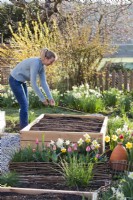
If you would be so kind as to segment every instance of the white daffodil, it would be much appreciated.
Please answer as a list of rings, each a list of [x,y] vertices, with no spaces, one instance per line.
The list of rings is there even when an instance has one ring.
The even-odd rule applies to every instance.
[[[87,133],[83,135],[85,138],[86,139],[90,139],[90,135]]]
[[[119,188],[116,192],[116,196],[117,200],[126,200],[126,199],[123,193],[119,191]]]
[[[74,93],[73,95],[76,99],[80,99],[81,97],[81,93],[77,92],[79,93]]]
[[[116,132],[118,135],[122,133],[122,129],[120,128],[119,127],[116,131]]]
[[[70,143],[69,139],[68,141],[67,139],[65,142],[66,145],[69,145]]]
[[[95,140],[93,140],[92,143],[93,146],[97,145],[99,143]]]
[[[132,179],[133,179],[133,172],[129,172],[129,173],[128,177]]]
[[[52,140],[51,139],[50,145],[54,145],[56,143]]]
[[[80,138],[77,143],[80,145],[82,145],[84,141],[82,138]]]
[[[128,130],[128,127],[125,123],[122,130],[125,132],[129,131]]]
[[[57,147],[61,148],[63,146],[64,140],[60,138],[59,137],[56,143]]]

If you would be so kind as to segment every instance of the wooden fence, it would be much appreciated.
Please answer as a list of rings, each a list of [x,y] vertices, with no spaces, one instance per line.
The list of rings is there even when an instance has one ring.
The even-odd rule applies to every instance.
[[[92,80],[93,84],[93,87],[100,87],[101,91],[106,90],[108,90],[110,88],[118,88],[120,90],[130,91],[133,90],[133,71],[120,71],[122,70],[110,72],[107,70],[108,71],[96,72],[94,75]],[[9,84],[8,83],[8,79],[10,72],[10,67],[0,67],[0,84],[5,85]],[[90,83],[89,85],[91,85]]]
[[[94,86],[96,87],[100,87],[101,91],[106,90],[108,90],[110,88],[118,88],[120,90],[130,91],[133,90],[133,71],[126,71],[122,72],[121,70],[117,71],[113,71],[110,73],[109,71],[101,72],[94,74]]]

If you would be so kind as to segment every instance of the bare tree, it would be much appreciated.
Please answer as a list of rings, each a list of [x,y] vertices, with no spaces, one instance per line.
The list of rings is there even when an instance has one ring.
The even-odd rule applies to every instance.
[[[74,1],[75,0],[46,0],[42,1],[36,0],[10,0],[10,2],[19,7],[23,8],[27,14],[27,18],[30,20],[31,18],[31,20],[35,20],[37,13],[37,11],[40,15],[41,21],[44,22],[49,21],[52,16],[55,15],[60,14],[59,7],[63,2],[68,2],[70,3]]]
[[[85,0],[81,2],[80,0],[75,5],[73,9],[73,13],[74,17],[80,19],[80,23],[81,25],[86,23],[90,25],[92,32],[92,38],[99,29],[99,32],[102,40],[107,37],[115,42],[116,40],[119,41],[128,40],[133,37],[133,8],[133,4],[132,0]],[[69,12],[67,8],[68,4],[67,2],[66,9],[64,5],[63,10]]]

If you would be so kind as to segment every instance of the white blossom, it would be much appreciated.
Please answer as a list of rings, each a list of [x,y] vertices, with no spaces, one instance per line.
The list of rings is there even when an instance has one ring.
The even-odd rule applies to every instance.
[[[50,145],[54,145],[56,143],[52,140],[51,139]]]
[[[133,172],[129,172],[129,173],[128,177],[132,179],[133,179]]]
[[[56,143],[57,147],[61,148],[63,146],[64,140],[60,138],[59,137]]]
[[[128,127],[125,123],[122,130],[125,132],[129,131],[128,130]]]
[[[86,138],[84,139],[90,139],[90,135],[86,133],[87,134],[82,135]]]
[[[84,141],[82,138],[80,138],[77,143],[80,145],[82,145]]]
[[[68,141],[67,139],[65,142],[66,145],[69,145],[70,143],[69,139]]]

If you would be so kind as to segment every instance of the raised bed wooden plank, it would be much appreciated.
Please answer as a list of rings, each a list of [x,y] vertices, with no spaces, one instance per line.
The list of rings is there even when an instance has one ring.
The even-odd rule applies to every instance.
[[[12,192],[22,194],[36,195],[48,193],[59,194],[73,194],[81,196],[85,196],[86,197],[91,198],[91,200],[97,200],[98,195],[97,192],[92,192],[76,191],[72,191],[62,190],[58,190],[42,189],[29,188],[25,188],[9,187],[0,187],[0,192]]]

